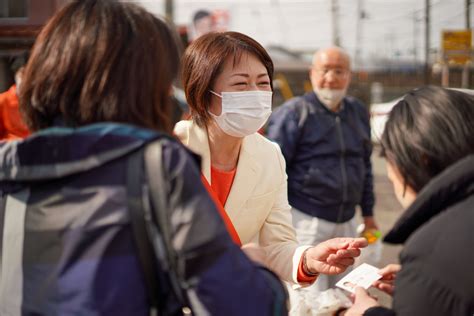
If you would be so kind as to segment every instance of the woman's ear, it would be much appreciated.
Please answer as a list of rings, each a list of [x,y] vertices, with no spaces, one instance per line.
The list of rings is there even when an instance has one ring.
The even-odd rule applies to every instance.
[[[431,169],[429,168],[431,164],[429,157],[424,153],[423,152],[421,159],[423,165],[425,166],[426,170],[427,170]]]
[[[404,208],[407,208],[416,198],[416,193],[406,182],[404,178],[401,174],[399,170],[394,163],[392,163],[387,159],[387,173],[388,177],[392,183],[397,199]]]

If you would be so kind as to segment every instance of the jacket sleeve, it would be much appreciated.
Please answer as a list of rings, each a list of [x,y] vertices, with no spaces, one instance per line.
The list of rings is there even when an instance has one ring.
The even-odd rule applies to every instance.
[[[178,255],[177,265],[182,268],[182,273],[189,287],[188,294],[193,308],[196,314],[225,315],[268,315],[278,310],[283,314],[286,310],[286,293],[281,283],[275,276],[253,264],[230,238],[224,224],[207,192],[201,183],[198,165],[184,147],[178,144],[171,143],[163,147],[163,161],[165,165],[165,175],[169,180],[168,185],[172,240],[172,244]]]
[[[373,186],[373,175],[371,159],[372,152],[371,135],[371,131],[368,112],[362,104],[361,107],[361,118],[363,125],[365,135],[367,135],[367,139],[364,139],[364,157],[365,171],[364,186],[363,190],[362,197],[360,204],[362,210],[362,214],[364,217],[373,216],[373,209],[375,201]]]
[[[268,267],[277,273],[283,280],[294,284],[298,284],[298,280],[297,276],[299,264],[302,254],[309,246],[298,246],[294,229],[292,225],[291,208],[288,203],[287,192],[287,176],[285,170],[285,162],[280,150],[276,144],[274,154],[279,163],[281,176],[280,184],[276,192],[274,202],[265,222],[260,231],[259,242],[265,249]],[[299,285],[309,285],[306,282]]]
[[[364,312],[363,316],[394,316],[396,315],[394,311],[385,307],[377,306],[378,307],[373,307],[368,309]]]
[[[274,111],[270,117],[267,128],[267,137],[273,141],[279,144],[287,164],[290,165],[297,146],[298,140],[300,133],[298,124],[299,118],[295,105],[298,99],[293,99],[282,105]]]

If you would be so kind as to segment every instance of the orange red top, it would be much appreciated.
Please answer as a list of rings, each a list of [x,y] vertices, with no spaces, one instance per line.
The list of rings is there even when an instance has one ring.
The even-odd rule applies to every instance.
[[[0,94],[0,140],[11,140],[16,139],[23,138],[27,137],[30,133],[27,128],[22,119],[19,110],[19,103],[18,98],[16,92],[16,85],[13,85],[9,90],[5,92]]]
[[[303,256],[300,260],[297,273],[297,278],[298,282],[310,283],[314,282],[317,278],[317,276],[312,276],[308,275],[304,272],[303,265]]]
[[[220,215],[223,220],[230,235],[233,240],[237,245],[241,246],[242,244],[238,235],[234,227],[223,206],[227,199],[232,184],[235,171],[234,172],[230,179],[224,176],[223,185],[224,187],[228,187],[227,194],[222,188],[218,188],[218,184],[219,180],[211,178],[212,184],[212,188],[211,186],[205,177],[201,173],[201,179],[204,186],[207,190],[214,202]],[[228,182],[230,182],[230,186],[228,186]],[[224,204],[221,201],[221,199],[224,201]],[[217,191],[213,190],[216,189]]]
[[[216,194],[222,206],[224,206],[229,195],[236,172],[236,168],[230,171],[225,171],[219,170],[211,166],[211,188]]]

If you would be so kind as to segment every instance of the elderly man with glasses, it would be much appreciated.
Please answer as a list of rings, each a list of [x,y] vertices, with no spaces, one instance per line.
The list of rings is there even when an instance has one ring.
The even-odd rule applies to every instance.
[[[292,207],[293,223],[296,229],[299,242],[306,244],[316,244],[336,236],[354,237],[356,233],[355,211],[357,206],[361,207],[366,230],[377,229],[373,216],[374,201],[372,167],[370,158],[372,149],[370,139],[369,115],[366,107],[358,100],[346,95],[351,76],[349,55],[336,46],[316,51],[309,73],[313,91],[288,101],[276,110],[270,118],[268,128],[268,137],[279,144],[286,160],[286,169],[288,176],[288,189],[289,201]],[[336,277],[320,276],[313,288],[300,290],[299,294],[314,297],[314,293],[333,287],[337,281]]]

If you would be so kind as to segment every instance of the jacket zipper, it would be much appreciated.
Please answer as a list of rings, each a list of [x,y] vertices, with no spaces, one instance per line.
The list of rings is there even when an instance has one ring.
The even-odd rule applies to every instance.
[[[340,223],[341,222],[344,204],[347,200],[347,175],[345,163],[345,150],[346,152],[345,144],[342,132],[341,124],[341,120],[339,115],[337,115],[335,119],[337,132],[339,139],[341,151],[340,158],[340,162],[342,181],[343,190],[342,195],[342,203],[341,203],[336,223]]]

